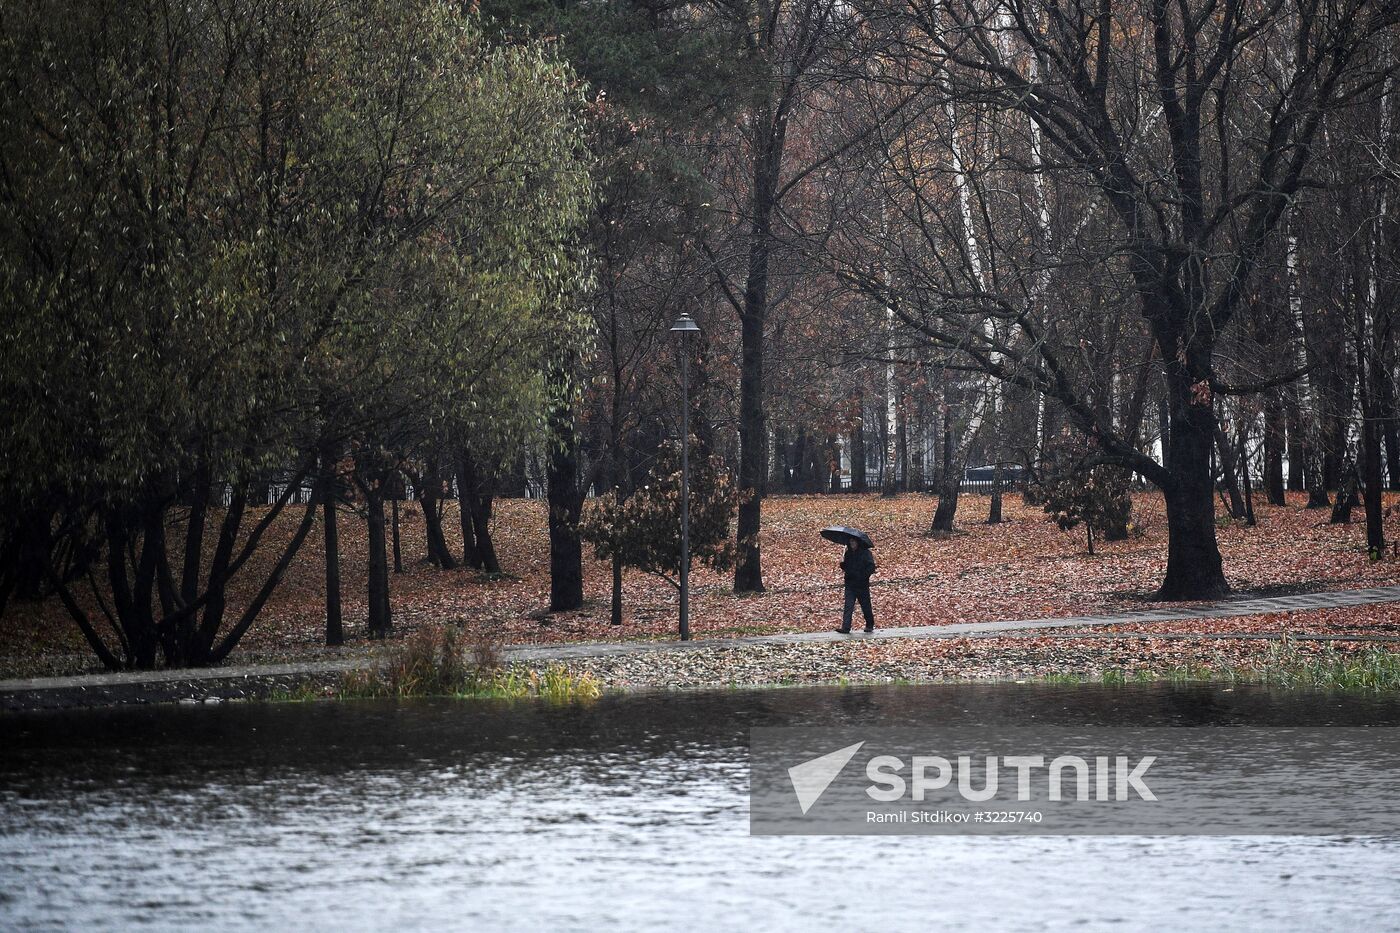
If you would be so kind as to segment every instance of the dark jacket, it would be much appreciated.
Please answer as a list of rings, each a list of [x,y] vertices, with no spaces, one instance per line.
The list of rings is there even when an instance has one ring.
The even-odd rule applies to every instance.
[[[840,565],[844,571],[845,581],[846,586],[859,589],[868,588],[871,576],[876,572],[876,564],[872,552],[865,548],[858,548],[853,551],[849,551]]]

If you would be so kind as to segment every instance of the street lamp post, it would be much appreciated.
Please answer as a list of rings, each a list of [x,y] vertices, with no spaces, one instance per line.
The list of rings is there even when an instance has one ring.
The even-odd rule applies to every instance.
[[[688,457],[689,440],[688,417],[689,413],[688,382],[689,338],[700,332],[700,328],[688,314],[681,314],[669,330],[678,335],[681,359],[681,385],[682,389],[681,430],[682,487],[681,492],[681,545],[680,568],[679,623],[680,639],[687,642],[690,638],[688,616],[689,526],[689,480]]]

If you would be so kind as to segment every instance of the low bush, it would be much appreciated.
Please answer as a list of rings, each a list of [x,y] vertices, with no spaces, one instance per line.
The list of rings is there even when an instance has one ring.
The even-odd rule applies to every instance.
[[[575,674],[562,664],[552,664],[540,671],[520,665],[503,667],[499,644],[488,636],[466,636],[455,628],[441,627],[422,629],[391,650],[385,658],[371,668],[347,672],[332,695],[341,698],[476,697],[513,698],[537,697],[557,702],[594,699],[601,694],[601,685],[589,674]]]
[[[1302,650],[1296,641],[1285,639],[1269,646],[1264,655],[1255,660],[1233,662],[1220,657],[1158,671],[1147,668],[1128,670],[1114,668],[1101,671],[1096,680],[1111,685],[1149,681],[1250,683],[1294,689],[1391,692],[1400,692],[1400,652],[1384,647],[1372,647],[1356,651],[1344,651],[1329,645],[1314,651]],[[1061,683],[1085,683],[1092,679],[1087,675],[1068,673],[1047,675],[1045,681]]]

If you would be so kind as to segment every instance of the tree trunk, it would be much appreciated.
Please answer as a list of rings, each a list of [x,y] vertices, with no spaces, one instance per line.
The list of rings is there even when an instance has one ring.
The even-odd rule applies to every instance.
[[[164,509],[150,508],[146,513],[141,524],[130,597],[132,615],[134,621],[132,642],[138,669],[154,669],[160,647],[159,634],[153,612],[152,598],[155,579],[155,556],[158,548],[163,550]]]
[[[1240,466],[1239,472],[1243,493],[1246,525],[1252,527],[1256,526],[1256,518],[1253,505],[1252,481],[1250,474],[1250,464],[1248,447],[1249,423],[1242,418],[1240,431],[1238,433],[1239,440],[1238,459]]]
[[[906,492],[909,488],[909,468],[908,421],[906,407],[903,400],[897,397],[896,414],[896,461],[898,465],[895,487],[898,492]]]
[[[1161,462],[1164,468],[1171,471],[1170,428],[1170,404],[1165,396],[1158,400],[1158,419],[1161,447]]]
[[[1289,228],[1286,240],[1287,247],[1286,262],[1289,307],[1295,326],[1294,361],[1308,367],[1307,373],[1295,386],[1295,403],[1291,411],[1290,438],[1296,438],[1304,489],[1308,491],[1307,509],[1329,506],[1327,491],[1331,474],[1324,464],[1326,425],[1325,411],[1331,399],[1330,385],[1333,375],[1329,355],[1321,348],[1331,343],[1335,333],[1313,333],[1315,316],[1303,314],[1303,292],[1299,285],[1299,253],[1297,232]]]
[[[1329,430],[1327,444],[1328,446],[1322,457],[1321,478],[1321,487],[1325,490],[1341,490],[1343,483],[1344,466],[1342,454],[1340,452],[1341,447],[1334,449],[1332,445],[1337,439],[1335,430]]]
[[[462,474],[465,480],[462,493],[470,513],[476,554],[480,562],[480,569],[489,574],[500,574],[501,570],[489,529],[493,507],[493,495],[487,491],[486,484],[469,452],[464,451],[461,460]]]
[[[391,505],[391,531],[393,566],[393,573],[400,574],[404,573],[402,558],[399,500],[396,496],[390,499]]]
[[[1304,441],[1305,431],[1303,416],[1299,410],[1294,394],[1291,390],[1287,396],[1288,402],[1286,407],[1287,433],[1286,451],[1288,462],[1286,486],[1288,491],[1299,492],[1305,490],[1306,480],[1306,465],[1307,455]]]
[[[483,569],[488,574],[498,574],[502,572],[489,528],[492,517],[494,497],[490,494],[484,493],[474,497],[473,508],[473,525]]]
[[[204,653],[201,663],[217,664],[225,660],[254,622],[284,576],[314,525],[317,507],[313,496],[306,506],[301,521],[262,585],[247,606],[238,621],[216,645],[212,637],[218,633],[211,632],[201,646]]]
[[[772,248],[772,216],[777,207],[786,130],[786,123],[771,104],[762,104],[753,115],[753,182],[751,192],[748,258],[741,314],[739,503],[737,518],[737,557],[734,574],[734,593],[763,592],[760,539],[761,509],[767,461],[767,435],[764,390],[765,331],[768,311],[769,268]]]
[[[795,438],[788,451],[789,457],[787,461],[787,475],[792,479],[786,490],[805,494],[811,492],[810,481],[807,468],[808,460],[808,439],[805,427],[799,427]]]
[[[202,559],[204,552],[204,536],[210,500],[212,476],[202,459],[196,470],[193,480],[192,501],[186,534],[186,542],[181,583],[181,600],[186,604],[191,603],[198,597]]]
[[[741,331],[742,347],[740,389],[740,416],[739,501],[736,526],[737,554],[733,583],[734,593],[763,592],[760,542],[761,510],[768,456],[763,394],[764,330],[766,315],[767,263],[768,259],[767,222],[765,218],[761,244],[757,230],[750,252],[750,272]]]
[[[1222,483],[1228,495],[1230,506],[1230,514],[1233,519],[1244,519],[1245,509],[1238,482],[1236,456],[1225,430],[1217,420],[1215,427],[1215,441],[1220,460]]]
[[[225,513],[211,561],[207,586],[208,596],[198,627],[198,634],[190,634],[188,643],[203,646],[202,650],[207,650],[222,623],[226,605],[226,588],[234,549],[247,503],[246,495],[235,485],[230,505]],[[192,617],[189,621],[192,631],[193,623]]]
[[[1311,445],[1304,444],[1303,448],[1305,485],[1308,493],[1306,508],[1311,509],[1328,508],[1331,504],[1322,459]]]
[[[1348,461],[1338,468],[1340,473],[1339,484],[1329,523],[1334,524],[1349,524],[1351,520],[1351,513],[1354,507],[1358,504],[1356,472],[1355,467]]]
[[[1392,417],[1386,419],[1382,426],[1385,455],[1388,471],[1387,488],[1393,491],[1400,490],[1400,419]]]
[[[920,390],[915,408],[915,415],[909,467],[910,472],[906,486],[910,491],[922,492],[926,489],[927,425],[926,387],[920,379]]]
[[[337,506],[338,490],[334,455],[328,452],[322,459],[321,493],[324,531],[326,605],[326,622],[325,637],[327,646],[338,646],[344,643],[344,638],[337,522],[338,514]]]
[[[470,505],[472,474],[469,468],[470,462],[469,456],[464,449],[458,455],[455,463],[458,491],[458,501],[459,523],[464,552],[463,563],[467,566],[477,569],[482,569],[483,565],[476,541]]]
[[[827,456],[827,447],[817,439],[815,435],[808,436],[806,467],[808,475],[807,482],[809,492],[814,493],[826,491],[829,486],[829,462]]]
[[[1385,543],[1383,525],[1383,473],[1381,461],[1381,427],[1375,419],[1368,418],[1364,421],[1362,435],[1362,480],[1364,487],[1364,500],[1366,520],[1368,552],[1373,559],[1379,559],[1384,553]]]
[[[171,493],[157,479],[139,501],[120,511],[102,507],[92,521],[104,547],[110,603],[103,599],[101,609],[117,642],[117,651],[108,648],[68,586],[64,568],[47,555],[42,571],[102,663],[110,669],[152,669],[161,655],[168,667],[203,665],[219,661],[242,637],[280,580],[314,523],[318,502],[314,494],[308,502],[300,524],[254,598],[215,652],[213,647],[226,613],[228,583],[262,536],[301,487],[310,467],[297,473],[245,537],[241,533],[249,485],[235,482],[229,506],[224,510],[203,590],[186,602],[177,588],[185,579],[177,580],[170,562],[166,531]],[[248,553],[235,553],[241,545]]]
[[[1228,593],[1228,586],[1224,581],[1221,561],[1215,537],[1215,521],[1213,503],[1208,485],[1203,491],[1198,483],[1193,491],[1175,490],[1166,496],[1169,539],[1167,575],[1155,598],[1166,601],[1208,599],[1217,598]]]
[[[583,499],[578,476],[578,440],[571,407],[566,400],[556,400],[551,407],[551,449],[547,471],[548,526],[550,549],[550,612],[572,611],[581,607],[584,600],[582,562],[582,547],[577,528]],[[565,391],[562,374],[555,373],[556,391],[562,395]]]
[[[1298,435],[1299,461],[1303,478],[1303,484],[1308,494],[1306,509],[1326,508],[1331,506],[1321,452],[1317,440],[1318,430],[1307,421],[1316,414],[1306,411],[1300,406],[1296,411],[1296,419],[1290,430],[1296,429]]]
[[[1156,596],[1160,600],[1192,600],[1217,598],[1230,591],[1223,572],[1216,536],[1211,458],[1217,424],[1211,404],[1193,404],[1194,374],[1209,369],[1198,361],[1188,374],[1172,360],[1169,377],[1171,426],[1169,439],[1171,475],[1163,490],[1168,524],[1168,560],[1165,578]],[[1194,348],[1199,356],[1209,359],[1208,352]]]
[[[850,462],[851,477],[850,490],[854,493],[863,493],[867,491],[866,456],[866,444],[863,414],[863,401],[858,395],[858,413],[851,431]]]
[[[944,434],[944,453],[939,488],[939,499],[931,528],[932,532],[949,532],[953,530],[959,492],[962,478],[955,462],[954,449],[954,439],[951,421],[945,419]]]
[[[896,495],[898,473],[897,408],[893,354],[893,349],[890,349],[886,366],[885,391],[881,406],[880,438],[882,444],[880,477],[881,495],[888,497]]]
[[[434,457],[425,460],[423,474],[415,479],[420,485],[419,498],[425,521],[425,536],[428,562],[446,570],[455,569],[457,562],[447,545],[442,523],[443,513],[443,478],[438,462]],[[400,565],[396,556],[396,568]]]
[[[991,500],[987,524],[997,524],[1002,522],[1003,518],[1002,484],[1003,476],[1002,463],[998,460],[994,466]]]
[[[623,621],[623,567],[620,559],[616,556],[612,559],[611,604],[610,623],[614,625],[621,625]]]
[[[1264,482],[1267,499],[1271,505],[1280,506],[1286,505],[1286,497],[1283,462],[1286,440],[1284,407],[1279,393],[1275,391],[1267,396],[1264,405],[1264,438],[1263,442]]]
[[[389,592],[388,558],[386,550],[384,501],[382,483],[372,482],[364,486],[367,501],[368,521],[368,633],[370,638],[383,639],[390,634],[392,626]]]
[[[789,447],[784,426],[780,424],[773,428],[768,448],[771,455],[766,466],[766,486],[782,493],[788,492],[789,462]]]
[[[1381,431],[1388,474],[1388,489],[1393,490],[1400,490],[1400,420],[1397,416],[1397,402],[1393,380],[1387,372],[1379,374]]]

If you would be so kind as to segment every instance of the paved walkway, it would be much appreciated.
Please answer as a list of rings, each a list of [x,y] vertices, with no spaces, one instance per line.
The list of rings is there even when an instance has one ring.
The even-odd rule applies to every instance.
[[[1200,606],[1098,615],[877,629],[873,634],[842,635],[834,631],[767,635],[688,641],[592,642],[512,646],[501,652],[506,661],[546,661],[664,651],[692,650],[758,645],[832,642],[856,639],[911,639],[994,637],[1017,633],[1032,634],[1055,629],[1247,616],[1400,602],[1400,585],[1292,596],[1229,600]],[[4,680],[0,682],[0,694],[61,689],[121,687],[142,684],[177,684],[330,673],[364,667],[368,658],[361,656],[320,662],[230,666],[215,668],[145,671]],[[1378,641],[1389,640],[1375,636],[1315,636],[1320,639]],[[1180,635],[1172,637],[1218,638],[1227,637],[1276,638],[1280,636],[1215,634],[1210,636]],[[1107,633],[1093,637],[1147,637],[1148,633]]]

